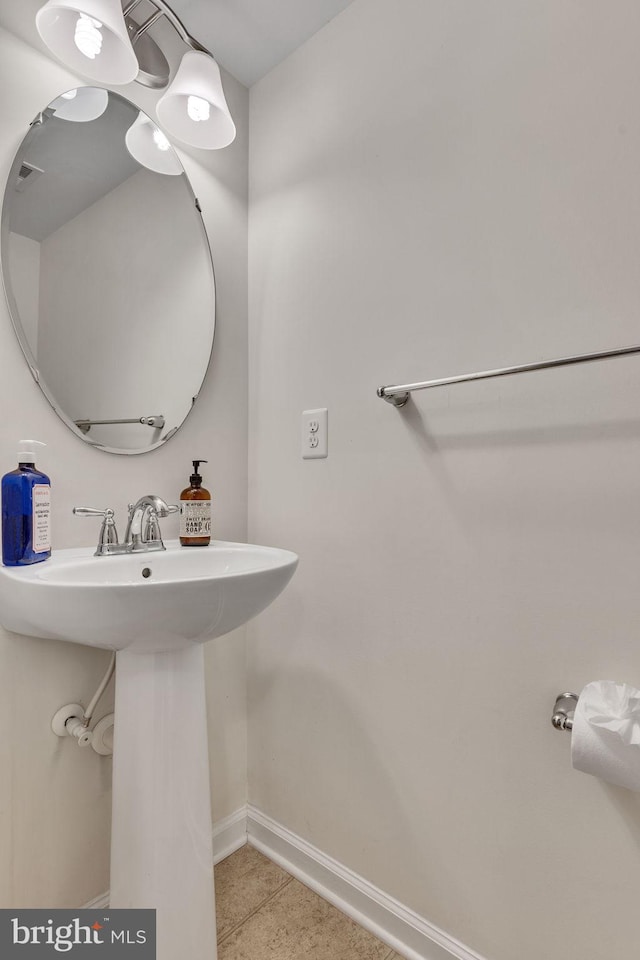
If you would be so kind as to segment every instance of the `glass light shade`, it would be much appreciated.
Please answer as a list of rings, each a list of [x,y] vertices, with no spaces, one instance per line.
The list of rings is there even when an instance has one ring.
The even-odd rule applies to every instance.
[[[179,175],[183,173],[182,165],[173,148],[156,126],[144,113],[140,112],[137,118],[125,135],[125,144],[132,157],[143,166],[157,173],[169,175]]]
[[[73,122],[88,122],[99,118],[106,110],[108,103],[108,94],[107,90],[90,87],[80,87],[73,91],[76,95],[72,98],[67,98],[64,94],[57,98],[50,105],[56,117]]]
[[[226,147],[235,139],[236,129],[228,108],[224,94],[218,65],[209,55],[191,50],[184,55],[172,83],[158,102],[156,109],[159,120],[172,137],[188,145],[205,149],[217,149]],[[194,97],[207,102],[210,108],[208,113],[203,109],[193,110]],[[189,110],[189,99],[192,98],[192,109]],[[192,119],[194,114],[203,119]]]
[[[130,40],[119,0],[50,0],[36,13],[36,26],[43,41],[56,57],[73,70],[102,84],[125,84],[135,80],[139,69],[138,62]],[[102,41],[101,50],[93,58],[81,52],[75,40],[76,30],[81,13],[98,22]]]

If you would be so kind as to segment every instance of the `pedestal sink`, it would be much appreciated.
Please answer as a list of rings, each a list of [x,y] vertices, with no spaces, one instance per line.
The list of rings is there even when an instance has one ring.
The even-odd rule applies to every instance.
[[[115,907],[148,907],[157,909],[157,960],[216,960],[216,939],[206,714],[205,709],[203,642],[236,628],[265,609],[287,585],[299,561],[294,553],[274,548],[217,541],[206,547],[188,549],[167,542],[167,551],[95,558],[90,549],[59,550],[48,561],[25,568],[0,567],[0,622],[7,629],[24,635],[70,641],[117,651],[110,906]]]

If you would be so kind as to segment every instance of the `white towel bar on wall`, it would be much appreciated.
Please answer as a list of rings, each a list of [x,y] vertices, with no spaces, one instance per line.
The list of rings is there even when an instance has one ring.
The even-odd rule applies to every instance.
[[[636,345],[617,349],[588,354],[571,356],[558,359],[507,367],[427,381],[407,384],[378,387],[377,396],[397,407],[401,407],[405,405],[413,391],[427,389],[464,382],[511,375],[551,368],[613,358],[633,354],[640,353],[640,345]]]

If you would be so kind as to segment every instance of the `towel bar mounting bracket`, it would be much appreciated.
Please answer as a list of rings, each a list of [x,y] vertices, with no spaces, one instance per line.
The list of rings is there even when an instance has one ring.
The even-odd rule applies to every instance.
[[[380,387],[377,391],[378,396],[396,407],[404,407],[410,398],[410,393],[408,392],[397,394],[387,394],[385,391],[385,387]]]

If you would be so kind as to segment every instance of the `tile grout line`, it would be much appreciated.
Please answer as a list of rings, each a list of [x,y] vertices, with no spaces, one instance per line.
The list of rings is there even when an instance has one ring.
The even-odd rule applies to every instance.
[[[291,883],[294,878],[290,875],[277,889],[262,901],[248,914],[231,929],[224,934],[217,942],[218,946],[223,944],[249,920],[274,898]]]

